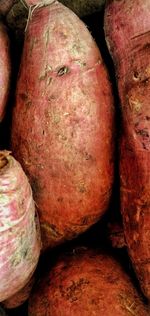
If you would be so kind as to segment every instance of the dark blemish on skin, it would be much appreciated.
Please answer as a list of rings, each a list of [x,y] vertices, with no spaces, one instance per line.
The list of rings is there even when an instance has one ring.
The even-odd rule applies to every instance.
[[[31,184],[34,196],[34,197],[38,197],[39,195],[42,191],[42,189],[38,179],[36,177],[32,177],[31,180]]]
[[[149,135],[148,131],[144,130],[139,130],[135,132],[139,135],[140,135],[144,137],[149,137]]]
[[[136,122],[135,125],[136,128],[139,124],[139,122]]]
[[[48,101],[55,100],[56,98],[56,96],[52,94],[52,95],[48,97]]]
[[[135,71],[133,75],[133,79],[136,81],[138,81],[140,79],[140,75],[138,71]]]
[[[146,116],[146,120],[150,121],[150,116]]]
[[[81,226],[86,226],[92,223],[94,218],[93,216],[89,215],[85,216],[84,216],[81,221]]]
[[[64,66],[60,68],[57,72],[58,77],[59,76],[62,76],[68,73],[69,73],[69,68],[66,66]]]
[[[20,93],[19,95],[22,100],[25,101],[28,99],[28,95],[25,93]]]
[[[47,85],[51,85],[50,84],[52,81],[52,77],[49,77],[47,80]]]
[[[82,295],[82,291],[90,282],[87,280],[83,278],[80,278],[79,281],[72,281],[72,284],[65,289],[64,289],[61,285],[60,290],[62,297],[63,297],[71,302],[74,302],[78,300],[78,298]]]
[[[119,279],[118,277],[114,276],[111,274],[110,274],[107,276],[107,280],[109,284],[116,284]]]
[[[147,148],[144,142],[142,142],[143,149],[146,150],[147,150]]]
[[[149,35],[150,31],[146,31],[148,32],[141,33],[132,37],[131,36],[131,40],[135,40],[134,39],[148,35]],[[150,44],[147,44],[144,46],[149,45],[150,47]]]
[[[52,238],[58,238],[62,236],[61,233],[60,234],[56,226],[56,225],[48,223],[45,223],[41,225],[42,229],[47,231]]]
[[[85,153],[85,160],[91,161],[95,160],[94,159],[91,154],[90,154],[86,152]]]
[[[79,187],[78,188],[80,193],[85,193],[86,191],[85,185],[83,184],[79,184]]]
[[[143,47],[143,51],[144,50],[150,49],[150,43],[146,43]]]
[[[40,81],[45,79],[47,77],[47,73],[45,71],[45,74],[41,75],[39,78]]]
[[[27,107],[28,106],[31,106],[32,104],[32,100],[31,102],[30,100],[26,102]]]
[[[20,96],[20,98],[24,101],[27,106],[31,106],[32,102],[33,101],[29,100],[28,95],[27,93],[22,93],[18,95]]]
[[[23,250],[22,253],[24,259],[25,259],[28,253],[28,249],[27,248]]]
[[[82,225],[86,225],[85,226],[89,223],[89,218],[90,217],[86,216],[82,218]]]

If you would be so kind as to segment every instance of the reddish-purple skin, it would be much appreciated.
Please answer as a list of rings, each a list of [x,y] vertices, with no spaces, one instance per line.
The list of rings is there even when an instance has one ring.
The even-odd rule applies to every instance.
[[[6,29],[2,23],[1,21],[0,23],[0,122],[1,122],[4,116],[5,110],[9,92],[10,74],[10,61],[9,42],[8,36],[6,30]]]
[[[112,257],[107,254],[94,251],[90,251],[86,249],[74,249],[72,254],[69,253],[65,256],[57,261],[54,267],[45,274],[43,278],[40,279],[30,296],[28,314],[30,316],[101,316],[148,316],[149,314],[141,299],[133,285],[129,277],[118,262]]]
[[[29,23],[26,35],[16,95],[16,102],[13,113],[12,130],[12,147],[14,155],[21,163],[30,180],[34,193],[34,197],[39,213],[44,248],[54,246],[67,239],[71,239],[88,228],[100,218],[107,208],[110,198],[113,179],[114,127],[114,112],[113,99],[109,79],[99,51],[95,43],[86,27],[73,12],[57,2],[55,4],[35,10]]]
[[[30,279],[36,267],[39,257],[41,244],[40,239],[38,222],[35,219],[35,207],[29,182],[20,165],[8,152],[2,151],[0,153],[0,302],[4,301],[22,289]],[[7,164],[2,165],[3,161]]]
[[[105,34],[109,49],[115,64],[122,110],[123,125],[120,146],[120,168],[121,190],[121,208],[124,224],[124,230],[129,253],[134,266],[144,294],[150,299],[150,0],[123,0],[121,1],[108,1],[105,13]]]

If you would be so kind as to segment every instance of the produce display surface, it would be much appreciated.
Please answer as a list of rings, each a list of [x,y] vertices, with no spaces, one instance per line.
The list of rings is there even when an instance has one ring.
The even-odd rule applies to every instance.
[[[0,232],[0,316],[150,316],[150,310],[150,175],[149,171],[150,109],[150,0],[144,0],[7,0],[0,0]]]

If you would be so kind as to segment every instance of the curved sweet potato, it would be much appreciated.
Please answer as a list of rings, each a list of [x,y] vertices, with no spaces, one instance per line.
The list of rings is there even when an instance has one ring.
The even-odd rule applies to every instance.
[[[94,41],[86,27],[73,12],[56,1],[54,4],[39,9],[35,9],[27,29],[16,96],[16,104],[13,111],[12,132],[12,147],[14,155],[20,161],[30,180],[34,193],[34,197],[39,213],[44,247],[54,246],[67,239],[71,239],[88,228],[100,218],[108,206],[113,181],[114,117],[113,99],[108,75],[99,51]]]
[[[5,109],[9,92],[10,74],[10,64],[9,45],[9,41],[6,30],[6,29],[1,21],[0,24],[0,122],[2,121],[5,111]]]
[[[16,293],[22,288],[24,287],[31,277],[36,267],[40,252],[40,247],[41,245],[39,235],[39,228],[35,220],[35,208],[30,185],[19,163],[6,151],[1,151],[0,154],[0,302],[4,301]]]
[[[99,316],[103,315],[108,316],[149,316],[148,312],[132,283],[128,275],[124,271],[119,263],[109,255],[94,251],[82,250],[77,249],[77,253],[74,249],[72,256],[70,254],[67,256],[60,259],[52,269],[39,282],[30,297],[29,304],[29,316],[39,316],[43,315],[50,316],[92,316],[90,315]]]
[[[124,224],[124,231],[128,248],[129,254],[131,258],[139,280],[144,293],[150,300],[150,178],[149,174],[150,164],[150,108],[149,104],[150,100],[150,0],[122,0],[120,1],[108,1],[105,14],[105,31],[107,43],[115,64],[122,109],[123,125],[122,134],[120,144],[120,168],[121,190],[121,208]]]

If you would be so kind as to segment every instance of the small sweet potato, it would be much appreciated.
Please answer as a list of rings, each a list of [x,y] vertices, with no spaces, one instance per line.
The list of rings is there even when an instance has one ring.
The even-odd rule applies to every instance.
[[[20,165],[7,151],[1,151],[0,154],[0,302],[1,302],[9,298],[24,287],[31,277],[36,267],[38,260],[41,246],[38,222],[35,218],[35,207],[29,182]]]
[[[30,297],[29,302],[29,316],[39,316],[43,315],[50,316],[99,316],[103,315],[108,316],[148,316],[149,314],[146,306],[145,306],[133,285],[129,276],[125,272],[119,263],[114,258],[107,254],[98,251],[92,251],[84,249],[73,250],[72,256],[70,253],[58,260],[54,267],[40,280]]]
[[[150,165],[150,0],[122,0],[120,1],[108,1],[105,13],[105,30],[106,40],[115,65],[119,92],[121,102],[122,120],[122,127],[120,143],[120,169],[121,191],[121,209],[124,225],[124,231],[129,253],[143,291],[146,296],[150,299],[150,171],[149,173]]]
[[[30,180],[39,214],[44,248],[54,246],[66,240],[71,239],[84,231],[101,218],[108,206],[111,194],[113,178],[114,143],[114,107],[110,81],[104,64],[98,48],[87,28],[72,11],[56,1],[50,5],[34,9],[31,15],[27,29],[16,95],[16,102],[13,113],[12,128],[12,147],[14,155],[21,163]]]

